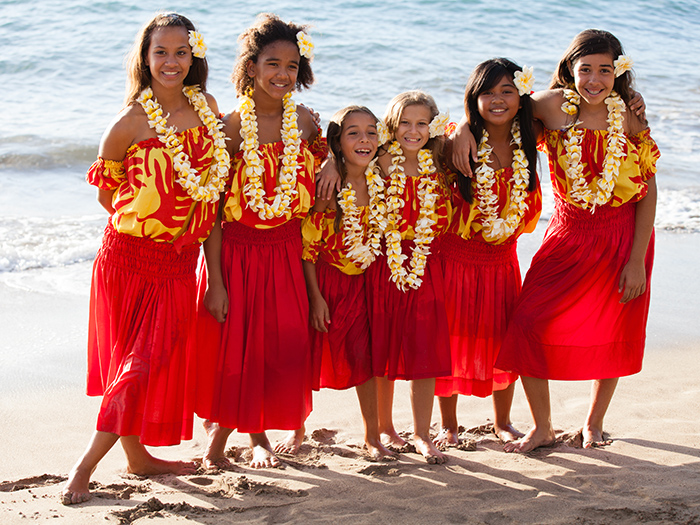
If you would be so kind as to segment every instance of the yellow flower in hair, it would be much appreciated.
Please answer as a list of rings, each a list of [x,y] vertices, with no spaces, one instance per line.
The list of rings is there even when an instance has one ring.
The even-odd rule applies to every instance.
[[[391,135],[385,123],[382,119],[379,119],[376,125],[378,136],[378,145],[380,146],[386,143],[391,139]]]
[[[534,85],[534,68],[532,67],[523,66],[521,71],[516,71],[514,74],[514,83],[517,89],[520,96],[526,95],[530,94]]]
[[[440,113],[433,118],[429,125],[430,139],[439,136],[444,135],[445,131],[445,127],[449,120],[449,113],[446,114]]]
[[[313,60],[314,56],[313,49],[314,49],[314,45],[309,36],[303,31],[299,31],[296,36],[299,49],[300,55],[306,57],[309,61]]]
[[[201,58],[205,58],[206,54],[207,47],[204,42],[202,35],[198,32],[189,30],[189,43],[192,49],[192,54],[196,57]]]
[[[625,55],[621,55],[613,62],[614,68],[614,73],[616,78],[628,71],[631,70],[634,63],[630,56]]]

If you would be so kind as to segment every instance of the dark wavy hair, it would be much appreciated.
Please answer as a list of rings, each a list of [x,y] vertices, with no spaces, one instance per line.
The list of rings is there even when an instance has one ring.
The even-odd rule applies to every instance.
[[[521,67],[506,58],[494,58],[478,64],[469,77],[465,90],[464,106],[471,132],[478,143],[485,127],[485,122],[478,110],[478,96],[487,91],[493,89],[504,76],[513,79],[516,71],[523,71]],[[520,107],[517,114],[520,124],[522,148],[528,161],[529,179],[528,191],[532,191],[536,186],[537,139],[533,124],[533,112],[530,94],[520,95]],[[457,184],[461,194],[467,202],[473,202],[472,182],[471,178],[459,173],[457,179]],[[473,171],[475,167],[475,162],[471,161]]]
[[[151,85],[152,79],[151,73],[146,61],[153,33],[156,29],[168,27],[183,27],[187,32],[196,30],[195,26],[188,18],[176,13],[158,13],[144,26],[138,34],[126,60],[127,78],[125,100],[125,104],[130,104],[135,101],[143,90]],[[199,58],[192,55],[192,64],[184,81],[184,85],[199,85],[202,91],[206,91],[206,83],[208,75],[208,64],[206,58]]]
[[[247,89],[253,87],[253,79],[247,75],[247,65],[249,61],[257,63],[258,58],[266,46],[277,41],[288,41],[297,46],[297,33],[301,31],[308,32],[308,26],[284,22],[276,15],[269,13],[262,13],[257,16],[256,22],[239,36],[240,50],[231,78],[231,82],[235,85],[238,96],[244,94]],[[297,74],[296,89],[308,88],[315,82],[310,60],[300,55],[299,69]]]
[[[346,119],[351,115],[357,113],[363,113],[371,117],[376,124],[378,120],[372,111],[365,106],[351,105],[336,112],[330,119],[327,129],[327,143],[332,154],[337,171],[340,175],[341,183],[341,187],[345,186],[347,175],[347,169],[344,162],[341,145],[341,138]],[[342,219],[342,210],[339,206],[336,212],[335,224],[336,232],[339,228],[341,219]]]
[[[429,109],[431,116],[431,120],[440,113],[433,97],[419,90],[414,90],[401,93],[393,98],[387,107],[384,117],[384,121],[391,136],[394,137],[399,125],[404,109],[409,106],[416,105],[423,105]],[[433,156],[435,167],[440,171],[444,163],[444,136],[437,136],[429,139],[424,147],[430,149]],[[388,148],[388,145],[384,145],[383,148]]]
[[[609,54],[613,61],[624,53],[621,43],[614,35],[606,31],[595,29],[587,29],[578,34],[571,43],[561,59],[553,75],[549,88],[571,88],[574,83],[574,77],[572,73],[575,62],[582,57],[597,54]],[[632,71],[627,71],[614,80],[614,90],[619,94],[627,105],[632,97],[634,78]]]

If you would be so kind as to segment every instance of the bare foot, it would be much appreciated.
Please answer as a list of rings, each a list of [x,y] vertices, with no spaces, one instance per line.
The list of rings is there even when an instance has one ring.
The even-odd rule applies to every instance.
[[[447,456],[440,452],[433,442],[429,439],[425,439],[414,434],[414,443],[417,452],[419,452],[426,460],[427,464],[441,464],[446,462]]]
[[[164,474],[186,475],[195,474],[198,466],[194,462],[174,461],[170,461],[164,460],[151,456],[147,460],[136,463],[132,462],[128,462],[127,467],[127,472],[142,476],[152,476]]]
[[[231,462],[225,455],[225,449],[228,436],[232,433],[232,429],[221,427],[218,423],[214,423],[206,419],[203,424],[207,433],[208,439],[207,447],[203,456],[203,466],[207,469],[216,469],[227,470],[233,467]]]
[[[305,437],[305,427],[303,426],[299,429],[288,432],[286,437],[275,445],[274,452],[278,454],[288,454],[293,455],[297,453]]]
[[[505,443],[504,447],[504,451],[509,453],[513,452],[522,453],[527,453],[539,447],[548,447],[554,445],[556,440],[553,430],[550,428],[543,430],[533,427],[526,435],[517,441]]]
[[[613,440],[606,436],[606,435],[601,429],[589,427],[585,427],[582,429],[583,443],[583,448],[596,448],[606,446],[611,444]]]
[[[250,462],[250,466],[257,469],[264,468],[274,468],[280,466],[280,462],[272,450],[262,445],[257,445],[252,447],[253,452],[253,456]]]
[[[449,447],[453,447],[459,444],[458,430],[453,428],[447,428],[443,427],[433,441],[438,448],[443,449]]]
[[[265,432],[250,434],[251,445],[253,456],[250,462],[250,467],[258,469],[263,468],[272,468],[280,466],[280,462],[272,448]]]
[[[61,502],[65,505],[72,505],[82,503],[88,501],[92,497],[89,491],[89,484],[91,472],[89,473],[82,472],[77,469],[73,469],[70,473],[67,481],[61,492]]]
[[[507,425],[501,426],[494,424],[493,429],[494,434],[499,438],[502,443],[507,443],[512,442],[524,437],[524,434],[513,427],[512,423],[508,423]]]
[[[398,453],[389,449],[382,444],[380,440],[376,439],[377,440],[365,440],[365,445],[370,461],[393,461],[397,459]]]
[[[380,435],[381,442],[387,447],[392,450],[399,452],[404,451],[408,444],[404,439],[400,437],[396,431],[392,429],[392,431],[386,433],[382,432]]]

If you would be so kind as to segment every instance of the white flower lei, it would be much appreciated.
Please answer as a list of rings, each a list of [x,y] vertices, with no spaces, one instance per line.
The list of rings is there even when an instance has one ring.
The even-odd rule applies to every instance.
[[[248,89],[241,99],[238,110],[241,118],[241,128],[240,133],[243,140],[241,144],[247,182],[244,188],[244,193],[248,199],[247,206],[257,213],[261,219],[266,220],[282,216],[290,209],[292,200],[297,194],[297,180],[296,175],[299,167],[297,159],[300,154],[301,134],[297,124],[296,104],[291,97],[291,93],[287,93],[283,98],[284,107],[282,128],[281,132],[284,148],[279,174],[279,182],[275,189],[275,195],[271,204],[264,201],[266,196],[263,184],[264,167],[259,151],[255,106],[252,96],[252,89]]]
[[[365,172],[369,197],[369,225],[367,233],[367,242],[363,244],[363,228],[360,222],[360,211],[356,204],[356,193],[349,182],[340,192],[338,202],[343,214],[344,243],[347,248],[347,257],[361,265],[361,269],[366,269],[376,258],[381,252],[381,237],[386,227],[384,196],[385,184],[376,167],[376,159],[370,163]]]
[[[387,261],[391,271],[391,278],[400,290],[405,291],[407,286],[416,289],[420,288],[427,263],[427,257],[430,253],[429,246],[434,238],[432,228],[436,222],[432,217],[435,210],[438,196],[434,191],[438,183],[432,176],[436,171],[430,150],[421,149],[418,153],[420,181],[418,193],[420,208],[419,217],[414,227],[415,235],[413,240],[414,246],[410,262],[410,270],[407,271],[403,264],[407,257],[402,251],[399,224],[402,208],[406,205],[402,197],[405,188],[406,177],[402,163],[406,160],[398,142],[394,141],[387,151],[393,156],[389,172],[390,182],[387,192],[387,229],[385,233]]]
[[[191,165],[189,157],[185,152],[183,145],[176,135],[176,129],[167,126],[167,115],[163,115],[162,107],[154,97],[153,92],[150,87],[143,90],[137,100],[142,106],[148,117],[150,127],[155,129],[160,141],[164,143],[173,157],[173,165],[178,174],[177,181],[194,201],[216,202],[224,188],[230,165],[230,158],[225,143],[226,137],[222,130],[223,124],[214,114],[208,106],[205,95],[201,93],[199,86],[184,86],[183,92],[205,126],[214,144],[213,158],[206,184],[201,185],[201,176]]]
[[[499,198],[493,191],[493,186],[496,180],[495,171],[489,166],[490,156],[492,149],[488,144],[488,132],[484,129],[477,154],[480,166],[475,169],[476,191],[479,200],[477,207],[484,217],[483,224],[484,238],[488,240],[504,240],[513,235],[521,222],[529,205],[525,202],[529,181],[528,160],[522,148],[522,140],[520,130],[519,120],[516,116],[511,127],[512,143],[518,147],[513,154],[512,162],[513,174],[512,179],[514,183],[510,193],[510,203],[506,211],[505,218],[499,216],[498,204]]]
[[[573,201],[583,209],[590,209],[592,214],[596,207],[608,203],[613,192],[619,173],[621,159],[625,156],[623,148],[626,142],[623,126],[623,117],[622,113],[626,111],[624,102],[614,90],[605,100],[608,110],[608,133],[605,145],[605,154],[602,173],[597,182],[597,189],[595,193],[590,189],[583,174],[583,166],[581,162],[582,151],[581,143],[584,133],[584,129],[576,129],[575,125],[568,129],[564,141],[568,165],[566,170],[567,176],[572,182],[570,194]],[[564,89],[563,92],[568,101],[562,105],[562,110],[570,114],[571,109],[580,103],[580,96],[574,90]]]

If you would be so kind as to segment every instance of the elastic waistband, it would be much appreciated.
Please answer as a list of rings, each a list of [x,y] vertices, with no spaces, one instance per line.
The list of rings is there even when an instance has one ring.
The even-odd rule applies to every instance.
[[[147,237],[138,237],[117,232],[114,228],[110,219],[105,230],[102,243],[97,256],[102,258],[105,264],[116,266],[128,271],[152,277],[167,279],[188,278],[195,275],[200,249],[200,244],[190,244],[182,247],[178,252],[172,243],[164,242],[157,242]]]
[[[555,210],[552,221],[557,221],[572,229],[593,231],[598,230],[604,230],[609,231],[624,228],[628,228],[634,225],[636,206],[632,203],[626,203],[619,207],[615,207],[608,205],[597,207],[593,213],[589,210],[584,210],[570,203],[557,199],[555,202]]]
[[[236,221],[228,222],[223,222],[223,238],[228,241],[233,241],[242,242],[248,244],[263,244],[265,245],[283,243],[288,241],[297,239],[301,242],[301,219],[292,219],[281,225],[273,228],[263,229],[252,228],[244,225]]]
[[[464,264],[500,264],[514,260],[517,261],[517,241],[510,241],[500,244],[490,244],[474,240],[466,240],[455,234],[448,233],[443,236],[440,248],[440,255],[445,259],[452,260]]]

